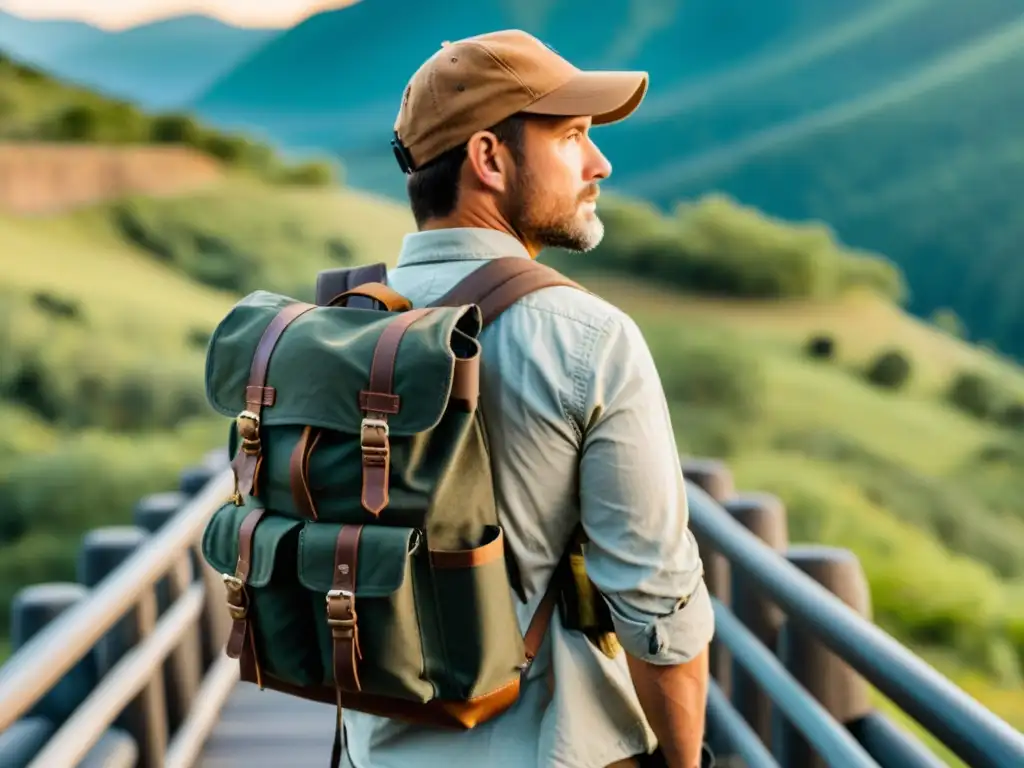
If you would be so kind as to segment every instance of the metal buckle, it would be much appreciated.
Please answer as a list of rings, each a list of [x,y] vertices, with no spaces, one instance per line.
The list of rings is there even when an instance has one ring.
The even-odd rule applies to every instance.
[[[360,445],[363,453],[376,454],[388,453],[388,446],[370,446],[365,443],[366,431],[370,428],[383,429],[384,440],[387,441],[389,434],[389,428],[388,424],[385,420],[369,418],[363,418],[361,424]]]
[[[357,622],[357,616],[354,607],[354,594],[352,591],[343,589],[331,589],[326,593],[327,614],[327,622],[328,626],[346,628],[350,629],[355,627]],[[330,617],[330,605],[332,598],[341,598],[344,597],[349,598],[348,611],[351,618],[335,619]]]
[[[244,410],[236,416],[236,428],[241,441],[241,447],[244,452],[250,455],[254,455],[260,452],[260,439],[259,435],[260,423],[260,416],[251,410]],[[250,422],[248,425],[244,422]]]
[[[389,436],[389,427],[387,421],[379,419],[367,418],[363,418],[361,422],[361,431],[365,431],[368,427],[383,429],[385,438]]]
[[[244,587],[244,583],[241,579],[229,574],[222,574],[222,578],[227,588],[238,591],[242,591]]]
[[[235,419],[247,419],[253,421],[255,426],[258,428],[260,424],[260,419],[259,415],[252,411],[248,410],[242,410]]]

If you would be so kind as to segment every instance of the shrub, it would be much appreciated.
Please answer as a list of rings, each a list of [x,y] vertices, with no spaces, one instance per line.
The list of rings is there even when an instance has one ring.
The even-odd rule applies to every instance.
[[[50,130],[53,138],[57,140],[76,141],[96,141],[99,137],[99,116],[93,108],[83,105],[76,105],[63,110],[54,120]]]
[[[888,350],[879,354],[868,367],[866,373],[867,380],[877,386],[894,390],[902,389],[910,377],[911,371],[911,363],[907,356],[899,350]]]
[[[306,186],[329,186],[336,183],[337,179],[336,170],[331,163],[324,161],[313,161],[283,168],[276,172],[273,178],[277,183],[289,185]]]
[[[41,291],[33,294],[33,301],[36,307],[52,317],[65,320],[78,321],[82,320],[80,302],[76,300],[63,298],[47,291]]]
[[[823,335],[817,335],[810,338],[807,343],[805,349],[807,355],[813,359],[819,359],[832,360],[835,356],[835,341],[831,336]]]
[[[934,311],[931,316],[931,322],[940,330],[947,334],[956,338],[966,338],[966,329],[962,321],[954,311],[948,308],[941,308]]]
[[[151,131],[148,117],[130,104],[118,102],[92,104],[75,104],[60,111],[43,129],[45,135],[57,141],[126,143],[141,143],[149,140]]]
[[[1018,430],[1024,430],[1024,402],[1016,401],[1018,402],[1012,402],[1005,406],[999,416],[999,420],[1002,425],[1011,429]]]
[[[999,406],[999,393],[998,388],[992,380],[980,373],[973,371],[965,371],[956,375],[949,388],[947,398],[954,407],[978,419],[987,419],[995,415]]]
[[[856,286],[867,287],[895,300],[903,298],[903,280],[897,266],[875,254],[848,249],[836,241],[831,229],[819,223],[793,223],[772,219],[717,194],[678,207],[673,217],[662,216],[655,207],[643,202],[613,198],[602,204],[606,233],[604,240],[588,257],[589,265],[666,283],[692,292],[756,299],[829,298]]]
[[[150,135],[152,142],[159,143],[179,144],[197,146],[201,139],[201,131],[197,123],[190,116],[181,114],[168,114],[156,116],[152,121]]]

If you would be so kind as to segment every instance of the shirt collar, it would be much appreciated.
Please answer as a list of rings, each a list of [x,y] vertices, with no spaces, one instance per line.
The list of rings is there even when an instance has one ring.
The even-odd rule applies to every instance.
[[[521,242],[507,233],[491,229],[466,227],[431,230],[406,234],[396,263],[398,267],[449,261],[483,260],[509,256],[530,258],[529,253]]]

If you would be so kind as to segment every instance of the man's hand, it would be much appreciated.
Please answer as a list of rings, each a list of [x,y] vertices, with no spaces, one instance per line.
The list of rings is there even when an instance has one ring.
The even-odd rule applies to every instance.
[[[675,665],[655,665],[627,654],[628,665],[639,701],[658,740],[660,748],[669,768],[700,768],[706,716],[706,702],[709,670],[708,651],[707,646],[691,661]]]

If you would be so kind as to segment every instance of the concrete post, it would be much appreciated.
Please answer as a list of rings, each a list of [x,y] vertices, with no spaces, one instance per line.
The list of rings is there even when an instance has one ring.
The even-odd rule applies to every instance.
[[[683,476],[699,487],[720,504],[736,496],[732,473],[723,462],[712,459],[687,458],[682,461]],[[715,550],[710,541],[697,534],[696,538],[704,566],[705,579],[709,592],[726,606],[731,607],[731,571],[729,561]],[[716,639],[712,644],[709,662],[711,674],[717,682],[724,695],[728,698],[732,697],[731,658],[727,651]]]
[[[757,582],[748,578],[739,567],[733,567],[730,572],[731,582],[732,609],[737,617],[767,648],[776,649],[780,630],[785,618],[781,610],[771,602],[759,588]],[[788,543],[788,527],[785,507],[778,497],[766,493],[744,493],[725,501],[723,506],[741,524],[778,553],[785,553]],[[772,715],[771,699],[739,664],[732,664],[732,703],[767,747],[771,749]]]
[[[800,626],[788,620],[780,637],[780,658],[797,681],[808,690],[839,723],[848,726],[866,715],[872,710],[867,682],[851,667]],[[787,559],[867,619],[871,618],[869,589],[859,561],[850,550],[820,546],[796,546],[789,549]],[[819,758],[797,730],[777,718],[776,723],[776,755],[780,764],[793,768],[825,768],[826,764]]]
[[[155,675],[115,722],[116,726],[129,732],[139,746],[139,768],[161,765],[168,741],[168,717],[163,675]],[[78,561],[79,580],[86,586],[95,586],[109,575],[143,544],[149,534],[139,527],[109,527],[90,531],[84,538]],[[129,649],[135,646],[154,629],[157,614],[156,595],[154,590],[143,597],[136,608],[125,613],[125,617],[97,644],[96,653],[100,676],[107,674]]]
[[[11,608],[11,635],[12,651],[16,652],[59,615],[87,596],[88,590],[82,584],[64,583],[44,583],[23,588],[14,598]],[[97,660],[94,653],[88,653],[67,674],[42,697],[28,714],[41,716],[60,726],[65,721],[93,690],[99,678]]]

